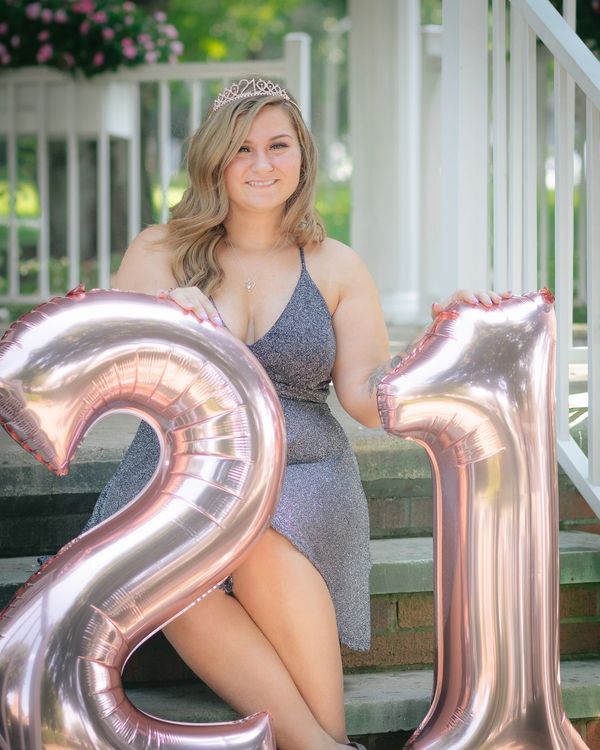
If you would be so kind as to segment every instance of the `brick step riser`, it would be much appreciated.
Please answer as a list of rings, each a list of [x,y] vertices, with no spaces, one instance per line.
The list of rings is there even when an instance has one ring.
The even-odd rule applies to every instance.
[[[353,652],[345,648],[342,649],[344,667],[347,672],[381,669],[431,669],[434,653],[433,592],[424,591],[393,594],[375,594],[371,596],[371,612],[372,646],[369,652]],[[600,581],[595,583],[575,584],[562,584],[560,590],[560,647],[562,660],[600,657]],[[141,646],[126,665],[125,676],[130,683],[160,682],[174,682],[193,679],[193,675],[173,650],[162,634],[157,634]],[[4,584],[0,589],[0,610],[6,605],[17,589],[16,585]]]
[[[78,535],[90,514],[98,494],[94,492],[77,494],[10,497],[0,498],[0,549],[5,557],[45,554],[52,554],[66,542]],[[424,536],[431,535],[433,511],[431,493],[431,481],[427,479],[411,479],[393,480],[389,479],[364,482],[363,486],[368,497],[372,539]],[[560,528],[566,530],[576,530],[600,533],[600,522],[583,498],[566,477],[562,474],[560,485]]]
[[[367,735],[354,735],[352,739],[364,745],[367,750],[402,750],[414,732],[400,732],[395,732]],[[576,720],[571,722],[578,732],[587,742],[589,750],[600,750],[600,719],[594,718],[583,720]],[[587,734],[594,739],[588,739]]]
[[[342,648],[343,664],[346,672],[380,669],[432,669],[434,656],[433,593],[423,592],[386,596],[372,595],[372,646],[370,651],[362,653]],[[562,660],[600,657],[600,582],[595,584],[561,586],[560,643]],[[177,655],[161,633],[146,641],[131,658],[124,673],[125,679],[129,684],[159,681],[176,682],[193,679],[193,674]]]

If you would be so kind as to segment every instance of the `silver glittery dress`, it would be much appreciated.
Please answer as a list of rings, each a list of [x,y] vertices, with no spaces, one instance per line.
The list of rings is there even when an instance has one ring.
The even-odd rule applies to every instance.
[[[326,582],[333,600],[341,642],[356,650],[368,650],[370,642],[369,572],[370,568],[368,512],[356,462],[346,435],[326,404],[336,347],[332,321],[325,301],[306,269],[304,254],[300,249],[301,274],[286,308],[269,331],[249,347],[268,373],[280,398],[285,418],[288,446],[287,465],[282,493],[272,524],[273,528],[290,540],[318,569]],[[85,529],[90,528],[114,513],[132,499],[150,479],[159,458],[158,440],[150,427],[143,422],[117,471],[102,492]]]

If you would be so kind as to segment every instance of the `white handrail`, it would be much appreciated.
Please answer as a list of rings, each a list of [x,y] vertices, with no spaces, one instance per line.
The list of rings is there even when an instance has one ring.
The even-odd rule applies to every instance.
[[[600,108],[600,66],[598,60],[573,29],[568,26],[553,5],[547,0],[511,0],[512,6],[518,8],[528,24],[536,33],[555,58],[589,99],[593,101],[596,107]]]
[[[80,224],[79,220],[80,210],[80,180],[79,157],[79,143],[76,128],[76,103],[77,91],[74,83],[70,82],[67,93],[68,128],[67,133],[67,250],[69,274],[69,288],[73,288],[78,284],[80,276]]]
[[[523,110],[524,104],[523,93],[524,43],[525,25],[521,14],[511,10],[510,19],[510,78],[508,107],[509,117],[509,142],[508,163],[509,167],[508,186],[508,236],[509,240],[508,273],[509,288],[517,294],[527,290],[523,290],[523,192],[524,188],[523,171]]]
[[[537,41],[535,34],[528,26],[523,31],[524,55],[524,80],[523,95],[524,99],[523,146],[523,243],[524,250],[523,267],[523,286],[524,290],[535,289],[538,284],[538,252],[527,252],[527,248],[537,248],[538,242],[537,219],[537,67],[536,47]]]
[[[588,422],[588,444],[589,478],[591,485],[600,486],[600,408],[600,336],[598,330],[598,322],[600,318],[600,212],[597,205],[600,200],[600,110],[588,99],[586,117],[586,142],[587,218],[587,265],[588,345],[588,412],[592,417]]]
[[[505,114],[505,108],[507,89],[506,60],[506,0],[493,0],[492,96],[492,142],[494,146],[492,155],[493,161],[493,252],[494,256],[493,273],[493,285],[495,289],[509,289],[508,278],[508,203],[507,126]]]
[[[46,136],[45,119],[43,115],[45,107],[46,92],[45,87],[39,84],[37,93],[38,121],[37,148],[37,175],[41,204],[47,204],[49,200],[48,148],[48,141]],[[50,293],[49,286],[49,215],[41,215],[40,222],[39,251],[39,269],[38,284],[41,293],[47,297]]]
[[[266,60],[247,62],[227,62],[181,63],[174,64],[162,63],[148,64],[133,68],[123,68],[116,72],[102,74],[86,82],[90,86],[113,82],[140,82],[154,83],[158,81],[186,81],[232,79],[255,72],[267,77],[285,78],[286,68],[284,59],[278,60]],[[9,78],[17,84],[32,83],[61,83],[72,78],[59,71],[42,67],[29,67],[2,72],[0,79]]]
[[[110,225],[111,221],[110,202],[110,142],[104,118],[102,116],[98,138],[97,161],[97,197],[98,214],[97,227],[98,237],[97,241],[98,247],[98,280],[100,288],[107,288],[110,284]],[[99,94],[102,104],[100,109],[103,114],[106,104],[107,83],[100,87]]]
[[[8,159],[9,203],[9,209],[10,215],[8,224],[9,232],[8,258],[9,294],[14,297],[19,295],[20,289],[18,267],[19,249],[15,206],[17,179],[17,157],[16,120],[16,84],[9,84],[6,101],[7,103],[8,121],[10,129],[7,137]]]
[[[548,0],[511,0],[511,18],[518,31],[511,40],[511,72],[515,66],[515,76],[511,76],[511,84],[517,76],[518,61],[525,55],[525,88],[530,87],[535,66],[533,49],[537,35],[554,59],[555,264],[555,280],[558,346],[557,351],[557,444],[559,461],[595,513],[600,516],[600,411],[599,407],[600,371],[600,217],[597,207],[600,203],[600,63],[570,26],[575,26],[575,0],[564,0],[565,18],[561,17]],[[586,101],[585,175],[586,225],[585,229],[587,285],[588,347],[573,347],[574,173],[575,138],[575,84],[582,91]],[[512,164],[511,184],[523,183],[523,204],[526,218],[524,231],[523,272],[529,286],[537,274],[533,272],[538,250],[538,243],[533,226],[527,226],[534,218],[533,213],[539,185],[544,191],[542,206],[545,200],[545,186],[533,177],[536,163],[546,155],[538,149],[531,123],[531,113],[525,103],[527,115],[518,130],[512,149],[523,133],[524,140],[522,172],[516,158]],[[570,434],[569,415],[569,366],[575,360],[581,363],[583,354],[588,366],[588,439],[587,456]],[[521,101],[520,93],[512,92],[511,104],[516,97],[518,107]],[[518,30],[522,18],[526,28],[525,35]],[[519,228],[514,225],[511,232],[518,240]],[[545,70],[543,66],[540,80],[545,81]]]

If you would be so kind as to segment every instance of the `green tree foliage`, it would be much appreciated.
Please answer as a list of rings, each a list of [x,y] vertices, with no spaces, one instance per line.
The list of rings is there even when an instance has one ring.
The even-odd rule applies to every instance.
[[[282,56],[284,35],[300,30],[310,35],[312,43],[311,65],[313,113],[312,127],[318,138],[320,131],[321,109],[324,93],[324,67],[326,59],[331,54],[329,33],[333,24],[347,16],[347,0],[226,0],[137,0],[138,4],[150,12],[161,10],[167,13],[169,20],[177,29],[184,46],[182,61],[196,62],[276,59]],[[347,71],[343,61],[338,59],[339,65],[340,129],[343,134],[347,129],[347,114],[344,100],[347,89]],[[250,66],[248,72],[260,73],[260,65]],[[342,46],[344,56],[346,47],[345,42]]]
[[[600,0],[577,0],[576,7],[576,29],[577,33],[591,50],[598,56],[600,53]],[[563,11],[563,0],[550,0],[561,14]]]
[[[185,60],[225,60],[258,59],[268,57],[279,52],[283,36],[291,29],[291,18],[302,4],[302,0],[272,0],[249,3],[244,0],[202,0],[200,12],[194,12],[186,0],[168,0],[168,10],[174,23],[181,32],[186,51]]]
[[[328,17],[341,18],[346,14],[346,0],[254,0],[195,0],[138,0],[138,4],[150,10],[162,10],[168,13],[169,21],[177,27],[185,49],[183,61],[209,61],[226,60],[265,59],[280,56],[284,34],[294,31],[306,31],[315,41],[323,36],[323,25]]]
[[[600,0],[580,0],[577,4],[577,32],[588,46],[594,51],[596,55],[600,55]]]

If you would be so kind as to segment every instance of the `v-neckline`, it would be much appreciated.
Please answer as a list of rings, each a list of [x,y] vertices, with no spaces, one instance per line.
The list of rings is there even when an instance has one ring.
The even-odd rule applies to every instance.
[[[252,348],[267,337],[275,328],[279,323],[287,311],[298,290],[306,269],[303,254],[301,248],[301,267],[299,276],[292,292],[287,302],[277,318],[267,331],[253,342],[249,343],[240,339],[248,348]],[[215,302],[211,297],[211,301],[219,313],[224,326],[229,332],[230,330],[219,311]]]
[[[244,342],[250,349],[266,338],[273,331],[285,314],[290,306],[296,294],[301,282],[305,268],[303,263],[302,265],[300,274],[293,290],[286,304],[277,318],[267,331],[253,342],[251,343]]]

